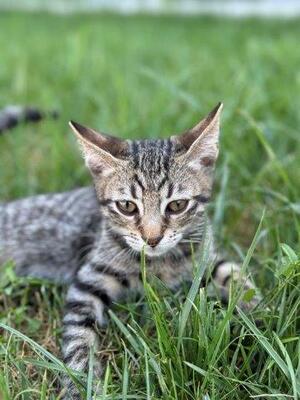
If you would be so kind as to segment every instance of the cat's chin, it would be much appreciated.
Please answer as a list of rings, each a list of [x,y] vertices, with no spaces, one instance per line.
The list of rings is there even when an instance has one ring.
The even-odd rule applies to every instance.
[[[130,245],[130,246],[136,253],[141,254],[146,254],[144,255],[150,258],[160,257],[166,255],[171,249],[172,248],[166,247],[160,247],[153,248],[149,246],[144,246],[144,248],[139,248],[136,246],[134,246]]]
[[[159,257],[164,255],[171,249],[167,248],[157,248],[145,247],[144,252],[146,256],[153,258],[155,257]]]
[[[125,240],[127,244],[135,253],[139,254],[139,255],[144,253],[148,258],[153,258],[160,257],[164,256],[175,248],[181,238],[179,235],[176,241],[161,243],[155,247],[152,247],[141,242],[138,242],[131,240],[131,238],[127,236]]]

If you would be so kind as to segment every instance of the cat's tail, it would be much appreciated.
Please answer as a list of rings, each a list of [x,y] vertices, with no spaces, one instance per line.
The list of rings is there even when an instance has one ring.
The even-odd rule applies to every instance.
[[[58,118],[58,111],[51,111],[49,112],[43,111],[36,107],[31,107],[16,105],[10,105],[0,110],[0,134],[8,130],[13,128],[19,124],[22,123],[34,122],[32,123],[38,122],[45,118]]]

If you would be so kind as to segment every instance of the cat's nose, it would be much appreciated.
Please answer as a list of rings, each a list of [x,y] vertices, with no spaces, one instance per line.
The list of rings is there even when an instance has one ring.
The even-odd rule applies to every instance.
[[[146,239],[147,244],[151,247],[156,247],[163,237],[164,236],[159,235],[161,236],[153,237]]]

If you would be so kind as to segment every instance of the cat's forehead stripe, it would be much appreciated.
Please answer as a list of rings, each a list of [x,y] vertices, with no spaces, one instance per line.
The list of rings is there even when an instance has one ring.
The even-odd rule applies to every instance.
[[[172,196],[174,189],[174,187],[172,183],[169,183],[167,195],[166,197],[169,198]]]
[[[166,183],[168,179],[167,173],[162,179],[158,185],[158,190],[160,190]]]
[[[175,149],[175,146],[171,139],[166,139],[162,140],[158,139],[159,140],[138,140],[129,142],[129,155],[133,160],[136,167],[137,168],[143,169],[148,166],[152,166],[152,171],[154,167],[159,168],[167,170],[169,168],[170,160],[172,153]]]
[[[135,181],[142,191],[143,192],[145,191],[145,187],[141,180],[137,174],[136,175],[135,173],[134,178]]]
[[[130,191],[133,198],[136,199],[137,199],[137,193],[135,185],[132,183],[130,187]]]
[[[178,190],[179,188],[178,182],[172,182],[172,167],[176,153],[176,142],[171,139],[150,139],[148,140],[132,140],[128,141],[129,147],[128,157],[133,162],[134,173],[132,182],[128,188],[128,191],[133,199],[142,198],[145,194],[145,192],[152,191],[163,192],[163,197],[169,198],[173,197],[175,192],[182,192],[183,187],[182,182],[180,184],[181,190]]]
[[[144,193],[146,188],[153,190],[161,190],[165,185],[169,178],[169,173],[176,147],[174,142],[170,139],[159,139],[155,140],[143,140],[129,141],[129,159],[131,159],[136,173],[134,178]]]

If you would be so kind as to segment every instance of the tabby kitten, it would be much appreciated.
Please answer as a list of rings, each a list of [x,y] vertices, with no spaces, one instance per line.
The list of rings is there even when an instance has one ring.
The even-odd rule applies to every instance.
[[[181,282],[192,278],[191,246],[189,242],[194,242],[194,250],[198,253],[205,236],[205,246],[210,255],[210,262],[216,263],[212,276],[216,283],[226,294],[231,278],[243,279],[245,288],[253,287],[249,280],[241,277],[239,266],[233,263],[218,260],[213,247],[213,241],[205,210],[211,196],[214,166],[218,155],[219,121],[222,104],[218,105],[208,116],[192,129],[181,135],[162,140],[125,141],[95,132],[74,122],[69,123],[80,143],[86,163],[93,177],[95,190],[91,188],[84,188],[61,194],[43,195],[0,205],[0,247],[2,251],[2,260],[14,259],[18,274],[48,278],[69,283],[63,322],[63,343],[62,350],[64,361],[69,367],[79,371],[87,371],[90,347],[97,349],[97,334],[96,327],[105,324],[104,310],[130,290],[141,288],[140,269],[140,253],[144,249],[147,262],[147,271],[157,276],[171,288],[176,288]],[[71,381],[66,381],[66,399],[80,399],[80,393]],[[95,376],[100,376],[101,368],[99,361],[95,365]]]

